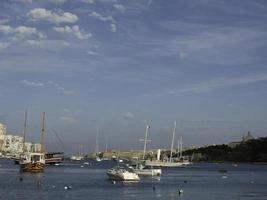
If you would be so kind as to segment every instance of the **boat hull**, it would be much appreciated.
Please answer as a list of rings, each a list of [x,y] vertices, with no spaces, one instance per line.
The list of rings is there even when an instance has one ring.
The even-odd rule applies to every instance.
[[[107,174],[110,180],[125,181],[139,181],[140,179],[138,175],[139,174],[122,169],[111,169],[107,171]]]
[[[140,176],[161,176],[162,170],[160,169],[134,169],[134,172]]]
[[[145,166],[163,167],[183,167],[187,165],[189,165],[192,163],[186,162],[169,162],[155,161],[151,161],[147,160],[145,163]]]
[[[26,172],[39,173],[43,172],[45,167],[45,164],[40,162],[35,162],[37,163],[30,163],[20,164],[20,168],[21,172]]]
[[[45,164],[51,164],[49,165],[57,164],[61,163],[63,160],[63,158],[61,157],[54,157],[52,158],[46,158],[45,160]]]

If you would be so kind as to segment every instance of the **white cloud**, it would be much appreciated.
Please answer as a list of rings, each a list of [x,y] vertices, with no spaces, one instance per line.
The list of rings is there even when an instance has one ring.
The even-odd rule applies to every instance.
[[[199,93],[206,92],[222,88],[236,86],[253,83],[264,81],[267,81],[267,74],[258,74],[254,75],[249,75],[244,77],[230,78],[219,78],[213,79],[209,81],[196,84],[186,87],[185,88],[168,90],[167,93],[167,94],[176,95],[182,95],[186,94]]]
[[[135,117],[133,113],[129,112],[124,113],[122,115],[123,119],[128,120],[133,119]]]
[[[12,0],[16,2],[27,3],[32,3],[32,0]]]
[[[44,38],[45,37],[40,31],[39,33],[35,27],[19,26],[14,28],[8,25],[0,25],[0,32],[1,32],[5,34],[15,34],[15,38],[12,39],[15,39],[29,37],[32,35],[35,35],[40,38]]]
[[[117,28],[116,27],[116,22],[113,18],[112,16],[104,16],[94,11],[93,12],[92,11],[90,15],[89,13],[90,16],[101,21],[106,22],[110,22],[110,29],[112,32],[116,32]]]
[[[65,108],[62,110],[66,113],[69,113],[71,111],[67,108]]]
[[[73,96],[71,95],[75,95],[77,93],[73,90],[68,90],[64,89],[63,92],[63,94]]]
[[[41,87],[45,86],[45,84],[44,83],[40,83],[26,80],[22,80],[21,83],[28,86]]]
[[[81,2],[92,4],[94,3],[94,0],[81,0]]]
[[[73,90],[70,90],[63,87],[58,84],[53,82],[54,81],[49,81],[44,83],[31,81],[27,80],[24,80],[20,81],[20,83],[27,86],[40,87],[50,87],[62,92],[65,95],[74,95],[77,93]]]
[[[87,54],[94,56],[92,55],[99,55],[99,53],[89,50],[88,49]]]
[[[53,12],[44,8],[36,8],[32,10],[27,14],[30,19],[34,21],[46,21],[57,24],[64,23],[75,23],[78,19],[78,17],[76,15],[69,12],[64,12],[60,11],[56,12]]]
[[[61,116],[60,119],[61,120],[67,123],[75,123],[77,120],[71,117]]]
[[[27,40],[26,43],[33,46],[40,46],[41,44],[42,43],[38,40]]]
[[[6,42],[0,42],[0,50],[3,49],[4,49],[10,46],[10,43]]]
[[[68,26],[62,27],[54,27],[53,29],[57,32],[65,34],[65,33],[69,34],[73,34],[74,35],[79,39],[84,40],[82,39],[87,39],[93,35],[90,33],[82,33],[78,25],[74,25],[73,27]]]
[[[112,32],[116,32],[117,28],[116,29],[116,24],[112,23],[111,25],[110,23],[111,30]]]
[[[91,12],[90,16],[95,18],[101,21],[109,21],[113,23],[115,22],[115,21],[112,16],[104,16],[99,13],[98,13],[94,11],[92,12]]]
[[[62,4],[66,2],[68,0],[48,0],[51,2],[57,4]]]
[[[4,24],[10,21],[8,20],[10,19],[0,19],[0,24]]]
[[[119,4],[115,4],[112,6],[118,10],[123,13],[123,11],[124,13],[126,9],[123,5]]]

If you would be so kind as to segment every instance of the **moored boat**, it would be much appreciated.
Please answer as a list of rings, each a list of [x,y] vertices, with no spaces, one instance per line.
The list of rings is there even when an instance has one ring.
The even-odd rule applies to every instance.
[[[139,181],[140,179],[138,175],[131,169],[119,166],[117,166],[110,169],[106,172],[109,178],[109,179],[113,180],[124,181]]]
[[[140,176],[161,176],[162,172],[161,168],[160,167],[146,166],[140,163],[138,163],[134,168],[133,166],[133,171]]]
[[[32,152],[28,152],[30,153],[23,154],[20,161],[20,168],[22,172],[32,172],[34,173],[43,172],[45,167],[45,157],[44,153]]]
[[[37,152],[25,152],[25,142],[26,124],[27,112],[25,112],[25,124],[24,128],[23,147],[24,152],[21,154],[20,163],[19,161],[20,167],[20,171],[23,172],[29,172],[36,173],[43,172],[45,167],[45,162],[44,143],[44,127],[45,117],[45,113],[43,112],[42,116],[42,120],[41,139],[41,149]]]
[[[45,153],[45,164],[49,164],[53,165],[61,163],[63,160],[63,152],[49,152]]]

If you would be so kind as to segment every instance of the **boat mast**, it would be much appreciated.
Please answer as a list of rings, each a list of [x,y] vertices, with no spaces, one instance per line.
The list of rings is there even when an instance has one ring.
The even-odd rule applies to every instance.
[[[42,115],[42,121],[41,136],[41,151],[43,154],[44,150],[44,131],[45,117],[45,112],[43,112]]]
[[[24,123],[23,138],[23,152],[25,152],[25,147],[26,137],[26,133],[27,119],[27,110],[25,110],[25,114],[24,121],[25,119]]]
[[[97,128],[96,142],[95,151],[96,157],[98,154],[99,149],[98,140],[99,132],[99,128]]]
[[[182,158],[182,137],[181,135],[180,142],[180,158]]]
[[[144,142],[144,146],[143,155],[143,159],[145,159],[145,155],[146,151],[147,140],[148,130],[150,127],[151,126],[147,125],[146,128]]]
[[[108,137],[106,135],[106,142],[105,149],[105,153],[107,153],[108,147]]]
[[[177,143],[177,158],[180,158],[180,142],[178,138]]]
[[[170,163],[172,160],[173,146],[175,134],[176,126],[176,121],[174,121],[174,127],[172,139],[171,147],[170,160],[169,159]]]

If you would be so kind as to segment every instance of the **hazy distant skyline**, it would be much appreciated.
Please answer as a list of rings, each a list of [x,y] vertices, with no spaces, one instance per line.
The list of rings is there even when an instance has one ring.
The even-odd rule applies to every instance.
[[[27,139],[38,142],[40,130],[41,112],[46,111],[46,149],[51,151],[64,149],[67,153],[77,153],[79,144],[84,144],[84,151],[94,151],[97,129],[99,128],[99,149],[104,151],[107,136],[109,149],[142,149],[142,143],[138,140],[144,137],[146,124],[150,124],[149,137],[152,141],[148,144],[148,148],[166,148],[170,147],[173,122],[177,121],[176,138],[183,136],[185,146],[226,143],[238,140],[249,130],[253,136],[267,136],[267,15],[267,2],[263,0],[139,0],[5,0],[0,2],[0,123],[5,123],[8,127],[8,133],[19,135],[23,129],[24,111],[28,109],[28,120]],[[59,144],[54,133],[58,133],[64,145]]]

